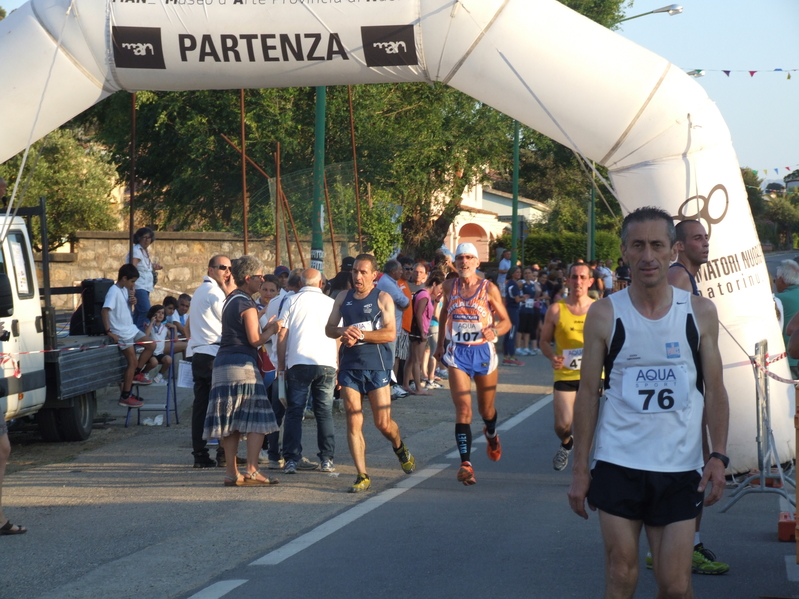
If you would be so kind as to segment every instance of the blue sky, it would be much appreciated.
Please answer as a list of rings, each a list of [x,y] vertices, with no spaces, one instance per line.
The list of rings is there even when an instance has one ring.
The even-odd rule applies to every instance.
[[[791,28],[799,19],[799,0],[683,0],[684,13],[678,15],[654,14],[622,23],[620,34],[666,58],[684,70],[705,69],[706,75],[697,80],[719,107],[731,131],[734,145],[741,165],[758,170],[761,178],[772,180],[784,177],[788,172],[785,168],[799,169],[799,118],[795,115],[799,102],[799,45]],[[637,0],[625,11],[631,17],[669,4],[661,0]],[[0,5],[9,11],[23,4],[23,0],[0,0]],[[787,80],[787,72],[773,72],[775,68],[796,69]],[[728,77],[721,70],[733,70]],[[750,70],[759,71],[753,76],[748,75]]]

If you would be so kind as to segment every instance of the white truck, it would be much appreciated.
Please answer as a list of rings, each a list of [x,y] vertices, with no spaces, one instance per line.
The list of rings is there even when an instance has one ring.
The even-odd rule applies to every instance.
[[[50,302],[51,293],[79,293],[81,288],[49,289],[49,258],[47,252],[47,234],[43,198],[37,208],[20,208],[15,218],[0,216],[0,232],[8,230],[0,248],[0,317],[6,333],[0,337],[0,416],[4,413],[6,420],[34,417],[45,441],[78,441],[87,439],[91,433],[96,407],[96,390],[121,381],[126,364],[117,347],[101,347],[112,342],[106,336],[62,336],[57,333],[54,310]],[[30,218],[40,216],[43,253],[42,266],[44,287],[40,289],[30,241]]]

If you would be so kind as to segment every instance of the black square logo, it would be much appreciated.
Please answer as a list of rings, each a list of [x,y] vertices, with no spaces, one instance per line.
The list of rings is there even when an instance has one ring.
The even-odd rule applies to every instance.
[[[166,69],[164,60],[160,28],[144,27],[134,27],[112,26],[112,39],[114,59],[117,68],[162,69]]]
[[[362,41],[367,66],[372,67],[405,66],[417,65],[418,62],[413,25],[396,25],[392,26],[361,26]]]

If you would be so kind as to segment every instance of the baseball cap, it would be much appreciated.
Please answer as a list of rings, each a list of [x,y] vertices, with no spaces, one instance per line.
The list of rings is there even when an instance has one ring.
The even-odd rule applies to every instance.
[[[461,255],[466,254],[476,257],[478,257],[478,253],[476,247],[473,243],[462,243],[457,246],[455,254],[456,257]]]
[[[274,276],[279,276],[283,274],[289,274],[290,272],[289,268],[283,265],[279,265],[274,271]]]
[[[347,256],[343,258],[341,265],[341,270],[346,271],[351,271],[354,265],[355,261],[354,257]]]

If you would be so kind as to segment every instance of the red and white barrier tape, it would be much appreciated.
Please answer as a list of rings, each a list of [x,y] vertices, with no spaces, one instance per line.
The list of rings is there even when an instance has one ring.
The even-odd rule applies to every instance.
[[[767,376],[777,381],[789,384],[799,385],[799,380],[786,379],[773,373],[757,361],[755,357],[750,356],[751,363]],[[769,365],[788,356],[786,353],[782,353],[770,360],[767,354],[766,359],[766,364]]]

